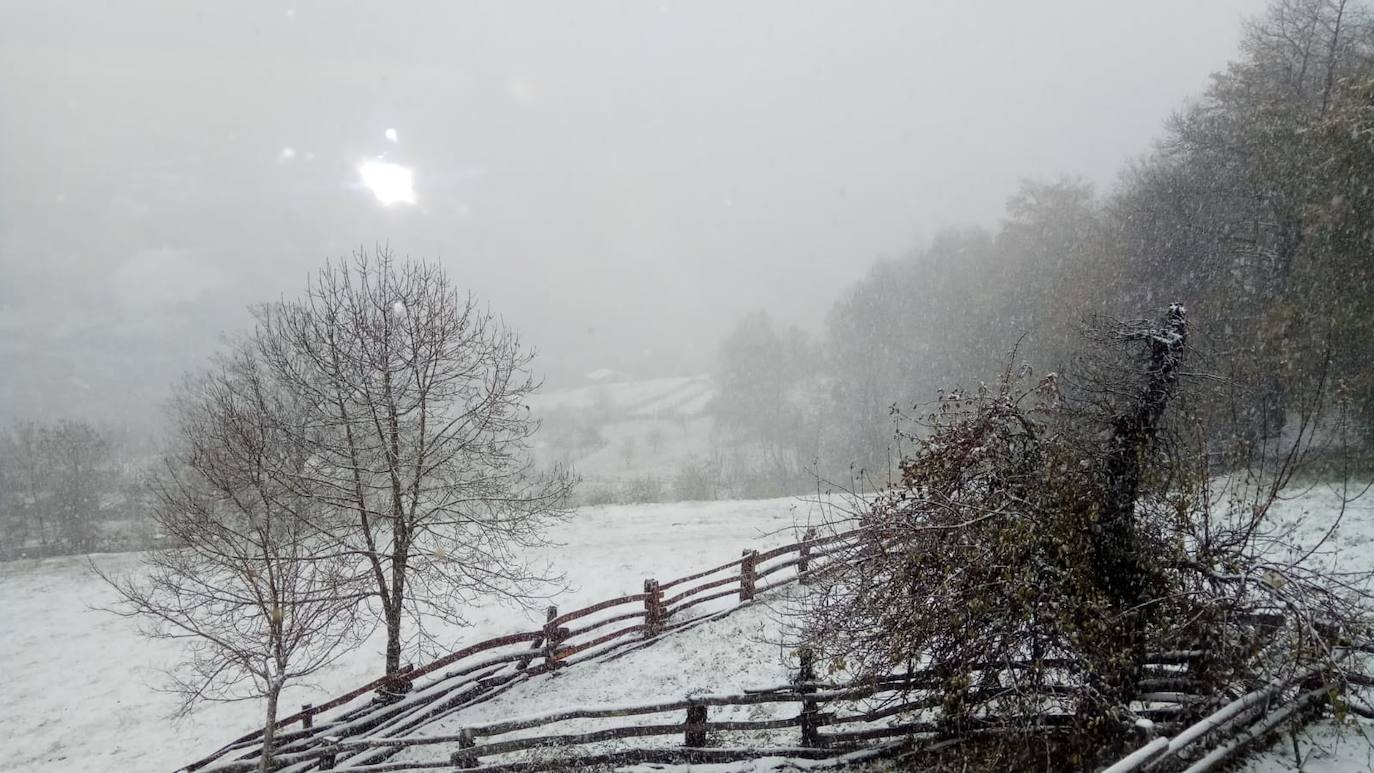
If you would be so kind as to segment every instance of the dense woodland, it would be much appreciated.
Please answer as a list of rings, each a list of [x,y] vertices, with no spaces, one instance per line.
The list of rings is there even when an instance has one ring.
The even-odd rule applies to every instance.
[[[900,457],[901,417],[942,392],[994,382],[1008,367],[1027,363],[1042,375],[1071,365],[1085,322],[1154,318],[1172,301],[1186,303],[1196,332],[1194,372],[1225,386],[1226,398],[1209,410],[1229,418],[1209,424],[1217,436],[1276,437],[1319,400],[1325,416],[1367,442],[1374,419],[1374,83],[1374,17],[1369,3],[1282,0],[1247,25],[1240,54],[1197,98],[1168,117],[1155,146],[1122,170],[1118,183],[1105,194],[1078,180],[1026,181],[1010,196],[1000,225],[948,230],[906,256],[878,263],[830,308],[822,335],[810,340],[799,330],[784,330],[761,314],[745,318],[722,348],[719,410],[737,441],[760,449],[758,466],[776,492],[815,488],[809,470],[844,483],[851,461],[866,483],[886,483]]]

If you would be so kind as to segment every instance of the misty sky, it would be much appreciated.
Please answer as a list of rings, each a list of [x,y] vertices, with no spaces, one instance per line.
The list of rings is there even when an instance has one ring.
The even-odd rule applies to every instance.
[[[945,225],[995,222],[1019,178],[1078,175],[1108,188],[1124,162],[1147,149],[1164,119],[1234,55],[1243,17],[1260,12],[1262,0],[791,2],[363,3],[7,2],[0,38],[0,413],[75,413],[105,418],[150,413],[171,377],[202,362],[219,333],[245,325],[244,304],[298,293],[309,270],[362,244],[386,241],[398,252],[441,259],[458,281],[488,300],[536,346],[553,384],[606,365],[644,376],[708,369],[719,338],[741,313],[759,308],[814,330],[839,291],[879,257],[901,254]],[[413,169],[415,203],[384,206],[360,183],[358,165],[379,158]]]

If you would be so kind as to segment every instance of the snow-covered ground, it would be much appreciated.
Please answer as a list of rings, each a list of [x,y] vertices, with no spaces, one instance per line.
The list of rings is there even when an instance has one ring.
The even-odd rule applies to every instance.
[[[1315,545],[1335,526],[1315,558],[1339,570],[1365,572],[1374,567],[1374,490],[1341,509],[1341,501],[1359,492],[1359,488],[1339,489],[1318,483],[1296,493],[1293,499],[1283,502],[1271,512],[1273,522],[1282,529],[1291,529],[1296,544]],[[1338,727],[1331,720],[1314,723],[1298,733],[1298,752],[1294,752],[1292,739],[1286,735],[1269,749],[1253,757],[1241,769],[1247,773],[1278,773],[1292,771],[1308,773],[1354,773],[1358,771],[1374,771],[1374,721],[1353,719],[1346,727]],[[1374,703],[1374,690],[1363,690],[1362,696],[1366,703]]]
[[[779,642],[783,637],[777,610],[786,603],[775,596],[769,605],[746,608],[716,623],[676,635],[657,645],[605,663],[587,663],[551,678],[532,679],[490,701],[451,715],[422,729],[418,735],[453,736],[460,728],[501,719],[534,715],[566,707],[655,703],[712,693],[738,693],[743,687],[785,684],[795,668],[795,660]],[[1313,545],[1322,539],[1339,513],[1342,519],[1314,558],[1346,571],[1368,569],[1374,561],[1374,495],[1368,495],[1340,510],[1341,491],[1320,485],[1295,491],[1292,499],[1278,503],[1269,514],[1277,531],[1290,531],[1296,544]],[[1374,770],[1374,723],[1362,722],[1338,729],[1332,722],[1319,722],[1303,731],[1299,739],[1304,761],[1301,770],[1313,773],[1350,773]],[[766,704],[753,706],[712,708],[711,721],[771,719],[796,714],[793,704]],[[1250,773],[1274,773],[1297,770],[1289,741],[1254,757],[1245,768]],[[586,731],[606,726],[603,720],[571,720],[500,738]],[[753,740],[757,746],[796,743],[795,727],[752,739],[732,734],[730,744]],[[443,745],[415,747],[397,759],[420,760],[445,759],[453,749]],[[758,761],[744,764],[712,766],[713,771],[773,770]],[[679,743],[676,737],[634,740],[634,745]],[[645,722],[681,722],[680,716],[655,715],[643,718]],[[794,770],[792,763],[778,760],[779,770]],[[609,742],[600,749],[618,748]]]
[[[89,608],[109,601],[109,592],[86,573],[81,559],[56,559],[0,565],[0,662],[6,665],[7,700],[0,702],[0,770],[170,770],[257,726],[257,705],[210,706],[177,725],[166,719],[176,701],[150,689],[159,668],[174,656],[171,644],[141,640],[130,622]],[[788,651],[779,644],[779,621],[770,605],[756,605],[711,624],[667,637],[656,645],[610,661],[581,664],[551,677],[534,678],[485,703],[427,726],[423,733],[444,734],[464,725],[541,713],[556,707],[650,702],[785,682],[795,665]],[[815,505],[792,500],[583,508],[553,536],[564,545],[546,555],[566,571],[575,589],[557,601],[564,610],[638,589],[644,577],[668,579],[738,557],[742,549],[767,547],[794,541],[789,527],[809,516]],[[1303,733],[1304,770],[1325,773],[1374,770],[1374,753],[1361,731],[1374,737],[1374,723],[1364,723],[1338,734],[1330,723],[1318,723]],[[1342,525],[1324,547],[1331,561],[1352,569],[1367,568],[1374,559],[1374,498],[1374,494],[1348,508]],[[380,646],[367,646],[325,676],[314,690],[297,689],[286,701],[286,707],[335,695],[376,675]],[[1290,525],[1308,542],[1322,535],[1338,501],[1330,490],[1317,488],[1275,509],[1274,522]],[[491,605],[472,611],[473,627],[452,634],[455,645],[525,628],[540,615]],[[1248,763],[1250,773],[1297,770],[1287,740]],[[764,718],[777,709],[766,706],[714,713],[711,720]],[[97,556],[102,567],[133,568],[137,555]],[[441,758],[450,750],[440,747],[410,752],[415,758]],[[578,727],[576,720],[543,731],[570,732]]]
[[[160,669],[175,659],[176,644],[142,639],[132,622],[92,608],[112,601],[110,591],[86,571],[85,559],[74,557],[0,564],[0,654],[6,694],[0,705],[0,771],[172,770],[261,725],[257,703],[210,705],[176,724],[167,718],[176,706],[175,697],[155,691]],[[565,572],[574,589],[555,601],[564,610],[639,590],[646,576],[667,580],[736,558],[747,548],[765,548],[794,541],[790,529],[795,519],[804,519],[812,506],[796,499],[583,508],[551,535],[563,545],[544,556]],[[325,699],[378,676],[382,660],[380,643],[374,641],[319,678],[315,689],[297,688],[284,698],[284,708]],[[493,605],[471,610],[472,627],[451,633],[455,646],[530,627],[542,614]],[[96,555],[100,567],[117,571],[136,569],[138,554]],[[554,682],[572,682],[571,671]],[[734,678],[722,667],[720,679]]]
[[[650,478],[667,489],[690,460],[703,461],[711,456],[713,419],[708,410],[717,393],[711,377],[702,375],[619,381],[602,380],[582,386],[537,393],[529,401],[534,414],[544,422],[536,450],[541,461],[570,463],[584,479],[586,493],[612,492],[629,480]]]

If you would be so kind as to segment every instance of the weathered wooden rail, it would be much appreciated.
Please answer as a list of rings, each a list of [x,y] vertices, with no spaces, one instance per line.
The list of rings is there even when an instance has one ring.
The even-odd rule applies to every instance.
[[[1154,738],[1106,769],[1102,773],[1133,773],[1163,770],[1182,770],[1186,773],[1201,773],[1218,768],[1280,727],[1313,716],[1307,711],[1345,689],[1344,678],[1320,666],[1292,674],[1236,698],[1172,736]],[[1348,649],[1346,655],[1356,650]]]
[[[518,632],[469,645],[422,666],[405,668],[400,674],[380,677],[333,699],[310,706],[277,721],[276,747],[283,759],[321,744],[324,738],[343,739],[364,735],[380,738],[402,736],[446,714],[488,700],[533,676],[649,644],[665,633],[691,627],[726,614],[773,589],[809,579],[824,570],[831,558],[860,533],[856,530],[820,537],[808,532],[804,540],[765,551],[745,550],[739,559],[665,582],[646,578],[641,592],[605,600],[564,614],[550,606],[544,625],[536,630]],[[261,729],[238,738],[208,756],[180,769],[189,773],[217,763],[252,760],[260,752]],[[724,609],[703,607],[715,601]]]
[[[753,602],[757,595],[823,574],[836,556],[862,537],[852,531],[762,551],[747,551],[738,559],[666,582],[646,578],[642,590],[564,613],[550,606],[542,627],[479,642],[396,676],[380,678],[318,706],[308,706],[278,723],[277,768],[288,773],[318,770],[388,771],[462,768],[493,773],[558,769],[579,765],[643,762],[716,762],[774,755],[811,758],[875,753],[894,748],[931,748],[950,741],[938,739],[939,680],[927,671],[864,683],[831,684],[818,681],[807,657],[794,683],[735,695],[705,695],[633,706],[570,708],[536,716],[462,727],[456,733],[425,735],[416,732],[434,721],[490,699],[535,676],[586,662],[616,658],[653,643],[662,635],[708,623]],[[1209,770],[1331,693],[1331,679],[1321,673],[1301,674],[1236,698],[1195,694],[1206,652],[1192,649],[1151,655],[1133,714],[1155,722],[1149,733],[1178,732],[1154,738],[1106,770],[1116,773],[1186,769],[1194,773]],[[246,771],[256,769],[261,733],[244,736],[182,770]],[[713,707],[798,704],[797,713],[765,719],[712,719]],[[678,715],[635,724],[599,724],[573,732],[524,733],[565,722],[657,716]],[[960,721],[977,732],[994,732],[1021,719],[986,716]],[[432,759],[398,760],[396,755],[445,745],[458,750]],[[1046,715],[1036,718],[1049,733],[1068,724],[1069,716]],[[877,706],[853,708],[854,703],[887,695]],[[646,739],[628,750],[610,746],[631,739]],[[796,728],[796,745],[777,737]],[[1046,699],[1068,689],[1046,685]],[[746,743],[722,744],[738,734],[747,734]],[[557,749],[556,761],[534,753]],[[1004,663],[982,669],[992,672],[1016,665]],[[663,745],[670,736],[682,736],[681,744]],[[759,743],[760,734],[771,734],[771,745]]]
[[[561,769],[614,761],[729,761],[765,756],[820,757],[879,750],[874,740],[938,741],[944,728],[939,721],[944,673],[931,669],[866,681],[835,684],[816,680],[811,660],[803,653],[795,682],[733,694],[710,694],[636,705],[572,707],[537,715],[464,726],[446,734],[333,738],[314,748],[282,754],[277,762],[289,770],[398,771],[432,769],[459,769],[494,772]],[[712,708],[796,703],[798,711],[765,719],[711,720]],[[594,724],[574,730],[511,737],[529,730],[548,730],[561,723],[647,717],[666,714],[680,716],[675,722],[661,718],[629,724]],[[1024,726],[1023,718],[986,715],[968,718],[966,725],[984,733]],[[1154,706],[1174,702],[1177,716],[1193,707],[1195,695],[1149,693],[1139,699]],[[615,748],[609,745],[620,740],[681,736],[681,744]],[[1037,716],[1037,723],[1047,730],[1067,727],[1074,719],[1065,713]],[[394,760],[393,753],[434,748],[457,749],[418,759]],[[787,746],[776,732],[761,745],[758,733],[798,729],[797,744]],[[1154,665],[1176,665],[1188,659],[1176,653],[1163,653],[1150,659]],[[975,676],[1030,665],[1000,663],[972,669]],[[244,760],[215,766],[219,771],[250,771],[255,762]],[[1045,685],[1034,692],[1047,700],[1068,692],[1070,688]],[[734,746],[720,744],[725,735],[752,734]],[[366,752],[382,752],[377,762],[362,761]],[[547,754],[558,749],[556,760]]]

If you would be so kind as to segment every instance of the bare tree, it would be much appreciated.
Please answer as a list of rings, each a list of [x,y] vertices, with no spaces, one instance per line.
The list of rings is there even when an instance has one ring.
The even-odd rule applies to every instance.
[[[312,465],[306,480],[326,510],[321,525],[365,565],[375,611],[387,630],[386,670],[393,675],[400,669],[403,646],[417,641],[423,648],[434,641],[427,620],[464,624],[463,605],[482,593],[530,601],[555,576],[522,560],[519,548],[543,545],[543,528],[561,516],[575,479],[560,468],[544,474],[534,468],[527,444],[539,425],[526,402],[537,385],[528,371],[532,356],[502,320],[457,289],[438,266],[419,262],[397,262],[383,249],[373,258],[364,253],[317,271],[304,297],[259,308],[254,342],[258,356],[310,411]],[[403,621],[409,618],[410,633],[403,636]]]
[[[117,592],[121,601],[110,611],[145,620],[144,633],[155,638],[187,640],[184,657],[171,671],[171,689],[182,697],[181,714],[201,702],[266,699],[261,771],[271,770],[278,700],[284,685],[321,670],[343,654],[359,630],[353,613],[361,596],[354,558],[334,550],[334,544],[316,529],[314,512],[319,506],[311,490],[300,487],[311,461],[307,413],[263,371],[250,350],[241,345],[203,376],[187,379],[174,398],[175,439],[159,473],[150,479],[155,522],[179,544],[178,548],[145,554],[146,578],[114,577],[95,569]]]

